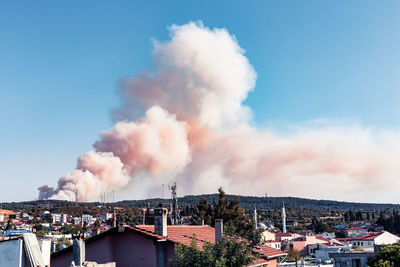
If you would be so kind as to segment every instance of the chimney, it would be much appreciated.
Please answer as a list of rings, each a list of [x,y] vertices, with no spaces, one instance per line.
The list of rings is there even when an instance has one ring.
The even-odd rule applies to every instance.
[[[73,243],[73,261],[76,267],[77,266],[83,266],[83,265],[85,261],[85,244],[83,240],[82,239],[80,234],[79,234],[74,238]]]
[[[165,208],[158,208],[154,209],[154,230],[155,234],[162,236],[167,236],[167,209]]]
[[[215,222],[215,241],[216,243],[222,238],[223,234],[223,220],[221,219],[216,219]]]
[[[114,228],[117,227],[117,224],[116,211],[114,207],[113,212],[113,226]]]

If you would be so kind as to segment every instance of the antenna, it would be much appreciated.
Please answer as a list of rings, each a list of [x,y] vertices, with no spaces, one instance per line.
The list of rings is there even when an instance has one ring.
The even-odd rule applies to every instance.
[[[176,182],[171,186],[169,186],[170,191],[171,190],[172,214],[172,224],[174,225],[178,225],[179,223],[179,211],[178,206],[177,191],[177,187]]]

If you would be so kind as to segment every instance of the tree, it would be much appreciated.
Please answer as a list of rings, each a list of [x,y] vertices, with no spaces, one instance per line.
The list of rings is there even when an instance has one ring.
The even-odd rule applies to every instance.
[[[400,244],[396,244],[394,245],[390,245],[382,247],[380,251],[376,254],[375,258],[371,260],[368,264],[371,267],[391,267],[400,266]]]
[[[237,237],[224,237],[214,245],[206,241],[202,249],[198,248],[195,234],[189,247],[180,243],[175,245],[175,256],[171,261],[171,265],[177,267],[191,266],[196,267],[223,267],[246,266],[253,262],[257,258],[258,254],[253,251],[246,241]]]
[[[204,197],[202,198],[199,203],[195,208],[194,220],[204,219],[205,223],[214,226],[215,219],[223,219],[224,227],[225,231],[230,235],[237,234],[244,238],[248,240],[253,244],[258,244],[261,239],[260,233],[255,229],[254,221],[249,219],[245,214],[243,209],[239,207],[240,201],[238,196],[233,200],[226,199],[226,195],[222,188],[219,188],[219,193],[218,202],[213,199],[211,206]]]
[[[294,261],[298,260],[300,256],[300,252],[298,250],[291,248],[288,251],[288,253],[287,257],[289,261]]]

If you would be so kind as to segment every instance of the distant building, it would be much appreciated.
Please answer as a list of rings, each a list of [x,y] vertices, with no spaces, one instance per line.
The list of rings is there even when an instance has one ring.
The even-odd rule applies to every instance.
[[[358,227],[352,227],[346,230],[345,229],[345,233],[346,237],[354,238],[355,237],[364,235],[368,233],[368,230],[364,228]]]
[[[363,249],[369,251],[374,251],[376,246],[387,245],[393,244],[399,242],[400,242],[400,237],[397,236],[390,233],[386,231],[382,232],[374,232],[368,233],[364,235],[356,237],[351,240],[353,246],[358,246]]]
[[[113,218],[113,213],[103,213],[99,215],[99,218],[100,222],[105,222]]]
[[[263,243],[263,244],[270,247],[280,250],[281,248],[281,242],[272,240],[268,240]]]
[[[280,233],[275,233],[275,240],[278,241],[288,241],[293,239],[294,238],[292,234],[290,233],[286,233],[278,232]]]

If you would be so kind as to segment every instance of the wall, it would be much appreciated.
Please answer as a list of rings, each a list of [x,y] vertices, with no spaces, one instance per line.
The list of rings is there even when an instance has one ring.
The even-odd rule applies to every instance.
[[[19,267],[23,266],[22,263],[23,243],[24,242],[20,239],[16,240],[11,240],[0,242],[0,266],[15,267]]]
[[[100,264],[104,264],[110,262],[116,262],[118,267],[145,266],[156,266],[156,243],[151,239],[139,234],[131,232],[122,232],[108,235],[100,239],[90,242],[86,244],[86,260],[96,262]],[[51,259],[51,267],[61,267],[70,266],[72,259],[72,250]]]

